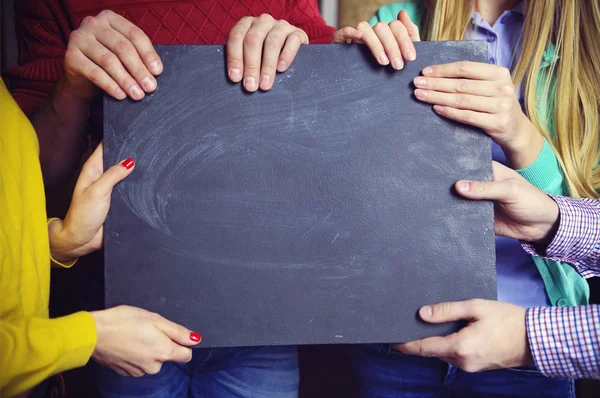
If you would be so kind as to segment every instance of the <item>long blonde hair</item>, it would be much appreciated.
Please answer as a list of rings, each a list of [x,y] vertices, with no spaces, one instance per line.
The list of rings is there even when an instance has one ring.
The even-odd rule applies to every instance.
[[[530,119],[536,127],[552,145],[562,167],[571,196],[600,198],[600,168],[598,164],[600,157],[600,57],[600,2],[595,0],[531,0],[526,2],[527,9],[524,24],[523,43],[519,59],[513,72],[513,80],[516,86],[521,80],[524,85],[525,108]],[[423,0],[424,24],[424,40],[462,40],[468,28],[474,0]],[[541,63],[548,42],[554,43],[558,59],[539,76]],[[554,132],[548,131],[548,121],[540,120],[537,110],[540,106],[551,107],[550,119],[554,127]]]

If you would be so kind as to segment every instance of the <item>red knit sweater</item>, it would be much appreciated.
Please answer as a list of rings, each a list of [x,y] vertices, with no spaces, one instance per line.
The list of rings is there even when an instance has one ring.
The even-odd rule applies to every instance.
[[[319,12],[316,0],[20,0],[15,2],[15,19],[19,50],[19,66],[9,70],[7,77],[11,84],[12,94],[26,113],[37,108],[61,75],[64,55],[70,33],[77,28],[84,16],[95,15],[106,8],[122,15],[145,31],[154,44],[225,44],[229,30],[244,16],[258,16],[264,13],[270,14],[276,19],[283,19],[307,32],[311,43],[330,43],[334,29],[326,25]]]

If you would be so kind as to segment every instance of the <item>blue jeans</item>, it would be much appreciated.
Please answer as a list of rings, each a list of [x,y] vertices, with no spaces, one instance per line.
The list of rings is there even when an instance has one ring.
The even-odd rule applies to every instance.
[[[442,398],[458,397],[462,398],[481,397],[491,398],[496,397],[522,397],[527,398],[540,397],[575,398],[574,381],[564,378],[547,378],[534,368],[508,369],[475,373],[466,373],[455,367],[435,358],[425,358],[405,355],[392,349],[390,344],[355,346],[353,357],[353,367],[356,383],[361,397],[381,397]]]
[[[188,397],[201,398],[240,398],[244,397],[261,398],[297,398],[299,378],[296,346],[282,346],[280,347],[261,347],[194,349],[192,360],[186,364],[165,363],[157,375],[148,375],[138,378],[121,376],[110,369],[99,366],[96,372],[99,389],[103,397],[118,398],[136,397],[155,398],[184,398]]]

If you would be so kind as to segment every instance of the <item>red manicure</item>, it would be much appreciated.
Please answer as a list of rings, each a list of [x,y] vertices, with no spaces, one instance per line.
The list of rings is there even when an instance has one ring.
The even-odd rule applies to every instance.
[[[130,158],[128,158],[121,163],[123,167],[124,167],[127,169],[131,169],[134,165],[135,164],[134,159]]]
[[[190,340],[191,340],[198,343],[199,342],[202,340],[202,336],[200,334],[193,332],[191,332],[190,335]]]

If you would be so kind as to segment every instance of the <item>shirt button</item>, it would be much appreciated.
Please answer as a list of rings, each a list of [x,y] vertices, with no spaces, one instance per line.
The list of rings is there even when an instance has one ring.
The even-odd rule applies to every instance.
[[[495,58],[489,58],[488,62],[491,64],[495,64],[496,62]]]
[[[506,24],[510,21],[509,20],[508,16],[503,16],[505,17],[502,17],[501,22],[502,24]]]
[[[495,36],[491,35],[487,37],[487,41],[490,43],[491,43],[495,42],[496,38]]]
[[[566,299],[562,298],[557,301],[556,305],[560,307],[564,307],[568,305],[568,303]]]

